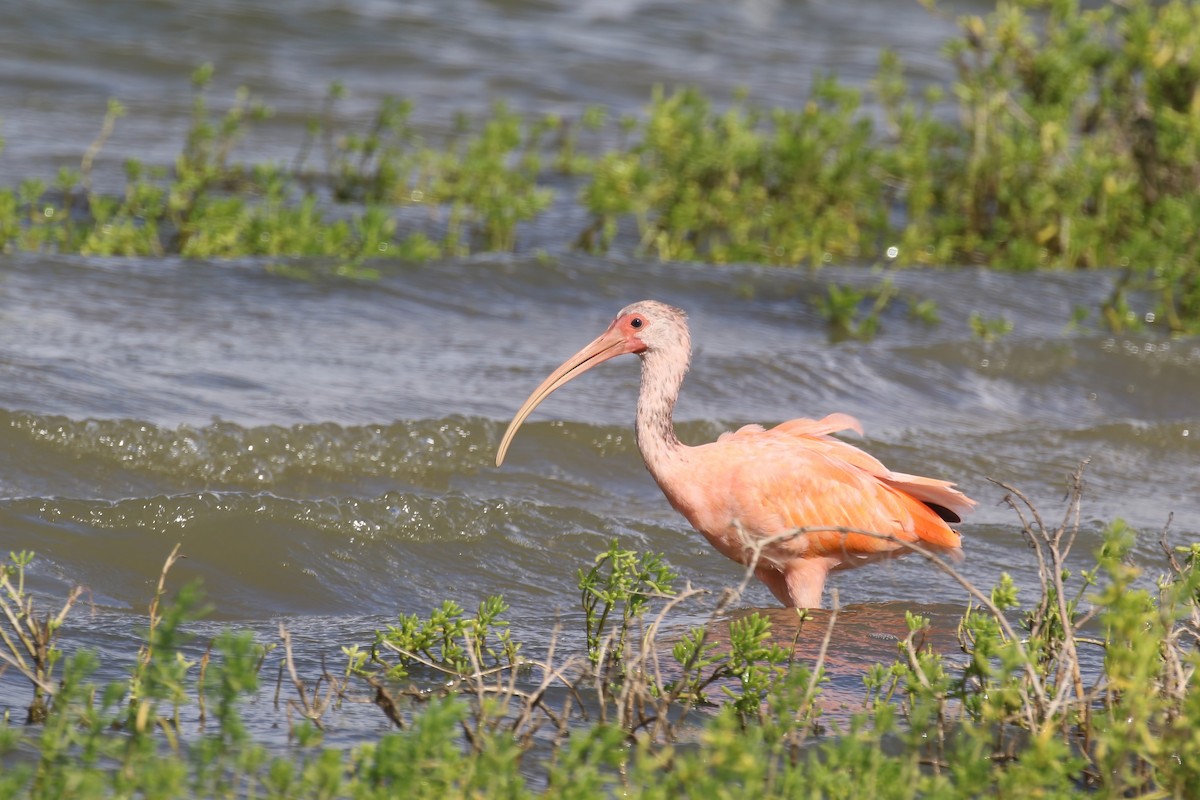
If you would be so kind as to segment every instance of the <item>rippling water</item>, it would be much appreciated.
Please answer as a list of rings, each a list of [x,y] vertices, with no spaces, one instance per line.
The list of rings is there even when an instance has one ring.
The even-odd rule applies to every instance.
[[[900,273],[893,278],[899,290],[937,302],[943,321],[931,327],[891,310],[873,343],[832,342],[813,302],[826,283],[876,280],[855,270],[803,272],[654,264],[623,256],[604,259],[561,252],[482,257],[420,266],[384,264],[379,282],[286,279],[254,261],[213,263],[0,255],[0,550],[35,549],[34,586],[53,595],[82,583],[92,602],[72,620],[71,643],[125,654],[170,548],[183,543],[177,581],[200,575],[216,605],[215,620],[266,632],[284,618],[310,655],[363,641],[397,613],[422,613],[449,597],[468,607],[497,592],[511,603],[516,639],[545,645],[549,620],[576,613],[575,572],[611,542],[662,552],[686,581],[715,591],[740,580],[740,569],[714,553],[669,507],[639,462],[631,427],[638,371],[634,358],[608,365],[555,394],[522,430],[503,469],[492,466],[499,433],[529,390],[630,301],[653,296],[690,312],[697,355],[678,408],[682,439],[696,444],[738,425],[845,411],[864,422],[864,446],[895,469],[953,479],[981,505],[964,526],[966,576],[986,587],[1005,569],[1029,589],[1037,581],[1015,517],[992,479],[1016,484],[1057,521],[1068,474],[1089,458],[1079,559],[1090,553],[1105,522],[1120,515],[1151,535],[1174,513],[1173,537],[1188,541],[1200,534],[1200,345],[1066,329],[1073,306],[1096,304],[1109,291],[1109,274],[1005,275],[969,270]],[[0,7],[1,179],[47,175],[77,157],[95,134],[107,96],[118,96],[131,110],[103,157],[113,173],[126,155],[169,163],[188,117],[187,74],[201,60],[215,61],[221,84],[248,83],[280,112],[241,155],[245,159],[290,157],[330,80],[342,79],[353,92],[347,113],[365,115],[386,92],[414,97],[423,123],[433,128],[502,96],[529,111],[576,110],[592,102],[635,113],[655,82],[694,82],[719,96],[745,84],[763,102],[783,104],[803,97],[814,70],[833,70],[854,83],[868,80],[881,46],[902,50],[918,78],[947,78],[935,48],[952,26],[907,2],[500,2],[402,3],[312,0],[280,10],[268,3],[107,2],[101,5],[60,0],[30,12]],[[965,595],[951,580],[915,558],[835,576],[832,583],[853,620],[901,620],[907,607],[952,623]],[[862,630],[839,651],[844,663],[893,657],[894,642]],[[971,310],[1012,320],[1013,335],[982,343],[966,323]],[[743,607],[775,605],[765,590],[754,587]],[[1147,535],[1139,554],[1153,559],[1158,537]]]

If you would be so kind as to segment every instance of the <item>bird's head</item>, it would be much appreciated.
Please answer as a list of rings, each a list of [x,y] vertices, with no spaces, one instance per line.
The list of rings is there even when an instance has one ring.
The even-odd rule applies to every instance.
[[[556,389],[599,364],[617,356],[631,353],[644,356],[650,353],[672,350],[681,352],[685,363],[690,351],[690,338],[684,312],[661,302],[645,300],[630,305],[622,309],[603,334],[564,362],[537,387],[517,412],[502,438],[497,454],[496,465],[500,465],[518,428],[533,410]]]
[[[609,337],[614,343],[620,341],[624,348],[621,352],[640,354],[648,352],[683,347],[690,350],[690,339],[684,311],[657,301],[645,300],[627,306],[620,312],[597,342]]]

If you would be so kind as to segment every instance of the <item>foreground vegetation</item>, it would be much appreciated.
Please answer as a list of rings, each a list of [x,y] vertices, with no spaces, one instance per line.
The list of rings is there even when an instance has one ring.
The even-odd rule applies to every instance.
[[[864,93],[820,76],[802,109],[761,109],[743,98],[720,110],[696,90],[656,91],[644,118],[610,121],[596,108],[576,120],[524,120],[501,105],[439,146],[427,145],[410,124],[408,103],[387,99],[364,132],[341,131],[335,111],[345,89],[335,85],[291,163],[242,165],[231,154],[249,126],[271,112],[243,90],[223,116],[214,116],[205,102],[211,67],[198,69],[193,123],[172,170],[129,161],[124,192],[117,197],[92,191],[92,166],[124,112],[115,100],[78,170],[64,170],[52,187],[33,179],[0,193],[0,248],[105,255],[177,255],[201,259],[249,256],[331,258],[344,274],[369,275],[368,258],[424,259],[517,248],[520,227],[540,217],[555,199],[549,181],[573,180],[593,222],[561,243],[601,252],[617,243],[661,259],[798,264],[981,265],[1007,270],[1119,268],[1122,274],[1104,307],[1082,311],[1114,331],[1151,323],[1173,333],[1200,331],[1200,45],[1200,6],[1183,0],[1136,0],[1081,10],[1077,0],[1001,0],[992,15],[966,17],[944,53],[957,71],[956,83],[914,94],[895,55],[885,54],[869,97],[883,111],[881,123],[864,113]],[[894,293],[886,283],[871,292],[835,287],[821,304],[833,324],[853,335],[868,335]],[[914,300],[913,312],[929,321],[936,311]]]
[[[1005,574],[989,593],[979,590],[934,556],[925,557],[959,579],[969,601],[958,630],[961,655],[942,654],[923,644],[929,621],[911,613],[893,663],[875,666],[864,678],[862,708],[843,726],[822,717],[825,665],[837,651],[831,613],[815,658],[801,663],[761,613],[726,616],[740,591],[730,589],[713,606],[700,591],[673,588],[675,578],[660,557],[612,547],[579,573],[586,651],[530,655],[512,637],[501,598],[488,599],[471,615],[449,600],[426,619],[403,616],[369,642],[343,648],[345,668],[306,676],[296,665],[288,632],[267,643],[230,631],[208,644],[189,642],[188,627],[206,608],[196,585],[184,586],[167,602],[171,553],[149,610],[148,628],[124,678],[96,684],[97,656],[68,646],[74,593],[54,613],[39,613],[23,583],[30,555],[13,555],[0,580],[3,680],[29,683],[27,720],[6,719],[0,727],[0,797],[388,797],[534,796],[575,797],[777,796],[852,797],[1072,796],[1082,788],[1106,797],[1190,797],[1200,777],[1197,640],[1200,636],[1200,545],[1169,547],[1163,530],[1164,576],[1151,585],[1129,561],[1135,534],[1118,521],[1107,528],[1093,567],[1076,573],[1065,566],[1078,532],[1079,476],[1062,523],[1049,527],[1016,489],[1005,487],[1040,573],[1040,591],[1024,599]],[[324,736],[346,703],[372,703],[396,730],[361,734],[352,748],[326,745]],[[290,747],[272,750],[248,735],[245,714],[284,716]],[[666,637],[672,618],[698,603],[710,605],[710,622]],[[262,701],[246,708],[270,673],[276,682],[274,711]]]

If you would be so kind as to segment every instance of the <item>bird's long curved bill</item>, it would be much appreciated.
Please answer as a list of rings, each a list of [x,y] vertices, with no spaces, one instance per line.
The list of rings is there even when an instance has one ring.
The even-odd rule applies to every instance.
[[[631,351],[627,348],[625,338],[618,330],[610,329],[566,361],[547,377],[531,394],[517,412],[507,429],[500,443],[496,458],[496,465],[500,466],[504,460],[507,450],[520,426],[534,409],[556,389],[595,366],[617,356]]]

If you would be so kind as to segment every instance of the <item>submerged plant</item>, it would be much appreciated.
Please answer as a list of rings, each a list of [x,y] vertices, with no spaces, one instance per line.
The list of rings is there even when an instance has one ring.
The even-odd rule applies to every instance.
[[[881,315],[897,293],[890,280],[885,280],[877,286],[864,289],[833,283],[827,284],[825,296],[818,299],[818,309],[829,325],[831,336],[837,339],[850,339],[869,340],[874,338],[880,327]]]
[[[974,336],[982,341],[989,342],[1002,338],[1013,331],[1013,322],[1005,316],[993,317],[986,317],[977,311],[972,311],[968,318],[968,323]]]

